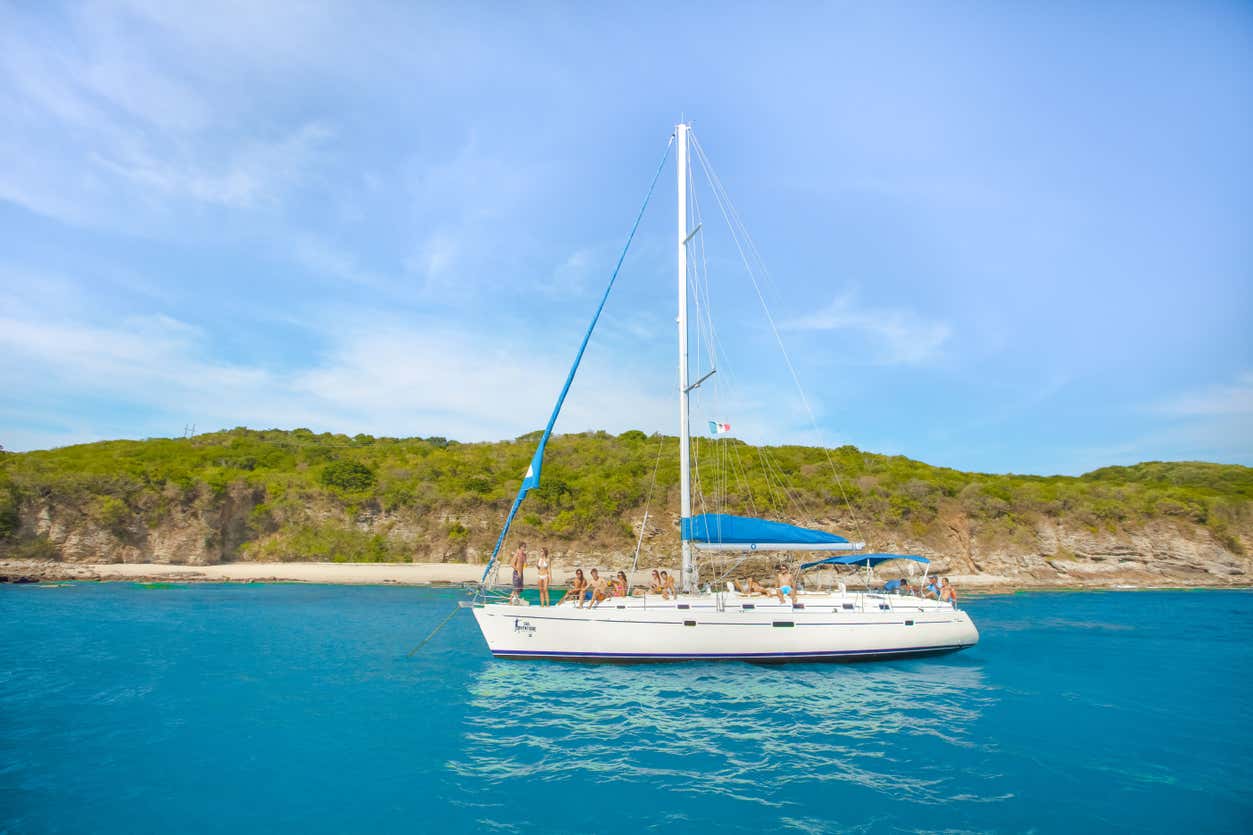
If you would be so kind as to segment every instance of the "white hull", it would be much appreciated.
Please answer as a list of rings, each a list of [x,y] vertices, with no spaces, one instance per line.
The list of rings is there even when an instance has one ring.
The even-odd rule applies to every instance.
[[[572,603],[549,607],[489,603],[473,606],[474,616],[493,655],[504,658],[594,661],[640,661],[739,660],[768,662],[842,660],[911,656],[956,651],[976,644],[979,635],[968,614],[947,604],[908,596],[838,594],[801,594],[798,607],[772,599],[729,594],[680,596],[673,601],[654,596],[609,599],[594,608],[578,608]]]

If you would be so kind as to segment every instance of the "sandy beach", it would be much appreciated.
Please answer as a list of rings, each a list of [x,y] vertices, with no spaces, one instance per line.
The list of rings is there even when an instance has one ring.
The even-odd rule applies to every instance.
[[[11,578],[26,577],[37,580],[87,580],[143,582],[290,582],[336,584],[456,585],[479,581],[484,571],[484,565],[456,563],[399,563],[243,562],[206,565],[181,565],[146,563],[124,563],[102,564],[0,560],[0,574]],[[565,584],[576,568],[555,566],[553,570],[554,586]],[[632,583],[646,582],[651,570],[638,570],[631,579]],[[527,586],[534,587],[536,578],[533,568],[527,570],[526,575]],[[502,572],[502,581],[508,582],[508,566]]]
[[[484,565],[457,563],[334,563],[312,562],[242,562],[205,565],[184,565],[149,563],[78,563],[14,560],[0,560],[0,582],[80,580],[110,582],[192,582],[224,583],[231,582],[312,583],[316,584],[438,586],[478,582],[483,573]],[[1034,589],[1143,589],[1167,587],[1150,584],[1137,585],[1096,581],[1052,585],[990,574],[974,575],[948,574],[959,590],[982,594]],[[576,567],[591,568],[586,565],[565,567],[558,565],[553,567],[553,588],[564,588]],[[649,583],[651,569],[641,569],[628,574],[631,586]],[[834,579],[824,572],[812,572],[806,575],[821,586]],[[527,587],[535,588],[536,575],[530,567],[525,577]],[[844,575],[850,589],[861,589],[860,580]],[[499,582],[508,583],[510,569],[504,566],[499,577]],[[1232,587],[1213,583],[1211,587]],[[669,570],[677,575],[677,566]]]

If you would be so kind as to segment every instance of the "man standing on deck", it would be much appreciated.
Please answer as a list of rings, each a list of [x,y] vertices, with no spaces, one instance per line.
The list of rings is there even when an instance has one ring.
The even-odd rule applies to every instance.
[[[511,565],[513,571],[512,578],[512,592],[510,601],[511,605],[519,605],[524,582],[524,573],[527,561],[526,543],[522,542],[512,560]]]

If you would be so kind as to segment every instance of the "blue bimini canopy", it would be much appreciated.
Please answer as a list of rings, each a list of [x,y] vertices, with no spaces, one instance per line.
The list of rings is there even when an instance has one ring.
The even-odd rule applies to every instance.
[[[725,514],[701,514],[682,520],[682,538],[699,550],[745,551],[849,551],[864,547],[863,543],[851,543],[843,537],[823,531],[804,528],[784,523]]]
[[[800,568],[805,569],[821,565],[842,565],[860,567],[868,566],[873,567],[892,560],[908,560],[920,563],[924,565],[929,565],[929,560],[923,556],[885,553],[873,553],[869,554],[861,554],[836,556],[804,564]]]

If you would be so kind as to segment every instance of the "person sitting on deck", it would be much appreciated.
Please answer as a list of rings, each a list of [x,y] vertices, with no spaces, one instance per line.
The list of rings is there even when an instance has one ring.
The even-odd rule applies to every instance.
[[[756,595],[769,596],[772,592],[754,578],[748,577],[742,582],[736,580],[735,585],[740,593],[748,595]]]
[[[662,589],[662,595],[664,599],[670,599],[676,596],[674,579],[668,575],[666,571],[660,571],[660,577]]]
[[[560,605],[570,598],[581,601],[586,587],[586,583],[582,569],[576,569],[575,574],[569,584],[569,588],[558,603]]]
[[[623,571],[619,571],[613,583],[613,596],[618,597],[623,597],[627,596],[628,586],[628,581],[626,575]]]
[[[659,573],[657,569],[652,569],[651,582],[647,593],[652,594],[663,594],[663,584]]]
[[[924,597],[928,599],[932,599],[939,600],[941,590],[936,578],[930,578],[927,584],[923,589]]]
[[[608,586],[606,580],[599,575],[598,569],[594,568],[590,570],[590,577],[585,597],[589,604],[589,608],[593,608],[600,602],[604,600],[609,596],[608,591]],[[582,599],[578,605],[582,607]]]
[[[957,601],[957,594],[954,587],[950,584],[949,578],[945,577],[942,582],[942,586],[940,592],[940,600],[950,602],[956,609]]]
[[[890,594],[898,593],[899,589],[904,581],[903,577],[900,579],[890,580],[884,584],[883,589],[884,592]]]
[[[792,604],[795,605],[797,592],[790,569],[784,564],[777,565],[777,580],[778,586],[776,593],[780,602],[784,602],[785,596],[789,598]]]

